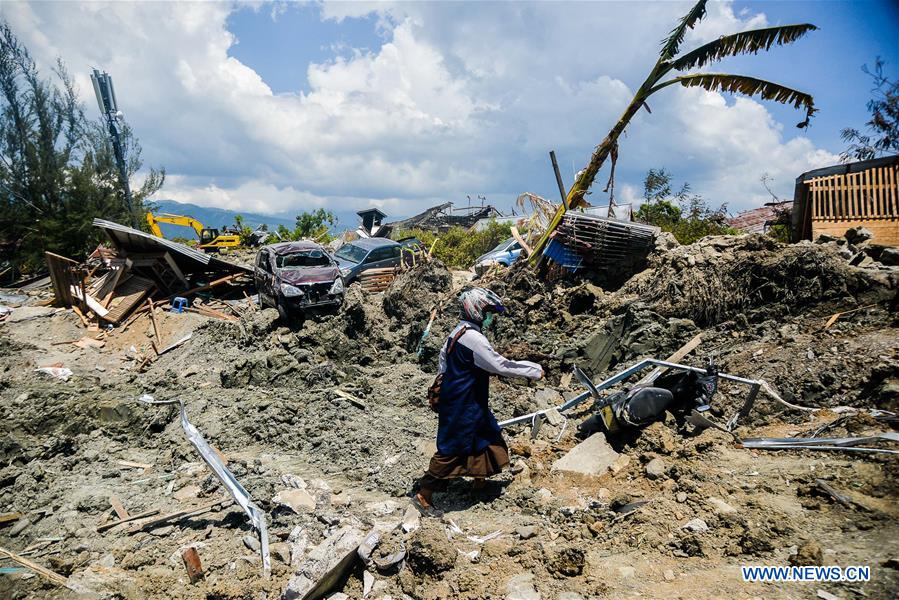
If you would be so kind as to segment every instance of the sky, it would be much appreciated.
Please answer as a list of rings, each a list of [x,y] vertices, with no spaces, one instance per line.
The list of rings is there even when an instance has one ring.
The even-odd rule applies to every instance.
[[[212,2],[3,2],[0,11],[47,75],[58,56],[74,76],[89,115],[100,117],[88,75],[94,66],[112,75],[120,107],[142,143],[145,166],[165,167],[168,179],[158,198],[251,212],[287,214],[323,207],[345,214],[374,205],[397,219],[449,200],[462,207],[481,196],[506,211],[521,192],[532,192],[557,202],[560,197],[547,152],[554,148],[567,186],[618,117],[657,59],[660,42],[690,7],[691,2],[384,2],[240,3]],[[615,190],[617,202],[639,202],[646,170],[663,167],[715,206],[726,203],[731,214],[772,200],[759,180],[765,174],[775,195],[791,199],[794,179],[805,171],[839,162],[841,128],[864,126],[872,83],[860,68],[881,56],[891,76],[899,76],[899,2],[739,2],[709,2],[707,17],[686,36],[685,50],[729,33],[765,26],[810,22],[821,28],[793,44],[756,55],[729,58],[704,70],[758,76],[813,94],[819,111],[806,131],[794,126],[805,117],[799,110],[760,100],[671,86],[650,98],[651,113],[639,112],[620,141]],[[595,204],[607,204],[608,165],[600,173],[588,199]]]

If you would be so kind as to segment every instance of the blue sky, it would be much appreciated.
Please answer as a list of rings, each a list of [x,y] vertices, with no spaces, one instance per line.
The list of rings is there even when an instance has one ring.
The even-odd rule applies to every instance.
[[[448,200],[461,204],[480,194],[504,209],[527,190],[557,201],[558,194],[546,152],[555,148],[567,184],[616,119],[651,66],[660,42],[691,2],[569,2],[190,3],[2,3],[0,11],[43,65],[49,67],[58,55],[69,64],[81,89],[90,93],[87,65],[111,72],[127,119],[141,139],[146,163],[166,167],[169,177],[160,197],[238,210],[285,214],[325,206],[344,214],[373,205],[398,218]],[[714,204],[726,202],[732,212],[758,205],[769,199],[758,179],[768,173],[779,196],[791,196],[794,178],[804,171],[836,162],[842,148],[840,129],[865,123],[872,82],[859,68],[881,55],[889,73],[899,77],[899,45],[895,31],[899,18],[896,2],[724,2],[709,2],[709,14],[684,43],[686,49],[741,29],[808,21],[821,27],[795,44],[755,56],[731,58],[708,69],[759,76],[812,93],[820,110],[806,132],[793,127],[804,116],[798,111],[772,103],[672,87],[651,99],[652,115],[638,114],[621,141],[616,192],[619,201],[638,201],[646,169],[664,166]],[[607,167],[599,174],[591,200],[602,204]],[[90,94],[82,94],[90,111],[95,110]]]

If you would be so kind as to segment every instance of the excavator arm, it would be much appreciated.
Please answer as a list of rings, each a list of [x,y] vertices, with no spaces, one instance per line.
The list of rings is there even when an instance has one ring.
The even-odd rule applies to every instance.
[[[156,236],[162,238],[164,237],[157,223],[164,223],[181,226],[190,227],[196,232],[198,238],[202,239],[202,233],[205,228],[202,223],[190,217],[170,214],[163,214],[155,215],[149,211],[146,216],[151,233]]]

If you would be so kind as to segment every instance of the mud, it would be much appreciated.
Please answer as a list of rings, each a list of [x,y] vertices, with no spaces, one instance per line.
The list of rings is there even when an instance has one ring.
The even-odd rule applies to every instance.
[[[68,311],[17,307],[0,327],[0,511],[20,511],[25,518],[0,528],[0,544],[67,576],[99,598],[279,598],[298,561],[341,526],[385,529],[375,560],[404,549],[408,558],[392,568],[367,567],[375,582],[368,599],[396,598],[607,597],[806,597],[810,588],[792,584],[747,584],[740,581],[739,564],[870,564],[874,579],[860,588],[871,597],[885,597],[899,585],[897,571],[882,565],[899,554],[895,457],[803,452],[754,452],[738,447],[731,436],[712,429],[699,432],[671,418],[610,442],[625,457],[599,479],[552,472],[551,464],[584,438],[576,426],[591,413],[586,405],[574,411],[565,429],[547,424],[534,441],[525,427],[507,431],[514,465],[478,493],[459,480],[434,497],[447,515],[410,531],[390,530],[407,516],[408,494],[433,451],[437,420],[424,401],[441,343],[456,321],[455,294],[470,276],[450,272],[436,261],[402,274],[384,294],[368,295],[352,285],[341,310],[288,327],[270,310],[252,310],[237,324],[189,314],[160,316],[163,335],[174,340],[192,331],[192,339],[138,372],[136,355],[149,351],[153,332],[146,319],[108,335],[104,347],[82,349],[62,343],[86,335],[77,317]],[[531,385],[493,380],[490,403],[500,418],[523,414],[581,392],[569,369],[577,363],[598,379],[645,356],[665,357],[700,332],[704,341],[685,362],[702,366],[711,358],[723,371],[769,381],[786,400],[804,405],[896,409],[899,390],[899,320],[896,315],[897,269],[876,262],[852,267],[845,243],[779,245],[757,235],[705,239],[691,246],[659,245],[645,270],[614,292],[577,280],[546,283],[520,265],[484,283],[506,298],[510,311],[489,335],[510,357],[534,359],[547,367],[547,380]],[[254,534],[241,510],[232,507],[132,534],[123,526],[98,534],[96,526],[113,518],[109,497],[113,495],[133,514],[155,508],[165,513],[216,499],[224,492],[185,438],[174,409],[134,403],[142,393],[184,399],[191,421],[226,458],[229,467],[269,517],[273,560],[272,579],[262,579],[258,553],[244,544]],[[760,398],[739,436],[804,436],[833,421],[829,435],[857,435],[884,427],[867,417],[793,411]],[[0,593],[9,598],[69,598],[74,594],[35,577],[0,575]],[[316,508],[298,513],[271,500],[300,479]],[[742,405],[746,389],[722,384],[713,409],[722,420]],[[179,549],[197,547],[207,579],[189,584]],[[859,502],[849,507],[837,504],[815,485],[821,477]],[[341,588],[350,598],[362,597],[365,568],[358,564]],[[35,373],[33,368],[58,363],[74,370],[68,383]],[[820,584],[820,588],[849,598],[848,584]],[[843,317],[824,330],[832,313],[869,305]],[[418,352],[422,332],[436,307],[433,328]]]

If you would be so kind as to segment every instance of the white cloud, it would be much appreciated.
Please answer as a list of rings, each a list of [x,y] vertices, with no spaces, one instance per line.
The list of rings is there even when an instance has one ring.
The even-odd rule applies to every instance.
[[[308,65],[309,93],[275,94],[256,71],[227,54],[237,39],[225,28],[233,5],[221,3],[133,3],[4,3],[0,11],[45,68],[61,55],[73,72],[90,111],[94,112],[88,66],[96,66],[112,73],[122,107],[142,141],[146,162],[166,167],[170,177],[161,197],[250,211],[271,212],[338,205],[342,209],[379,205],[405,215],[431,204],[492,190],[489,198],[512,198],[525,189],[557,196],[545,153],[552,147],[580,167],[626,105],[656,55],[659,44],[689,3],[489,3],[465,6],[455,3],[324,3],[321,17],[337,21],[376,13],[384,43],[374,51],[341,52],[328,62]],[[639,113],[622,141],[618,194],[639,195],[639,176],[622,173],[665,165],[706,196],[744,207],[765,199],[758,177],[766,171],[775,177],[778,192],[789,196],[796,174],[836,159],[804,138],[787,134],[760,103],[745,99],[726,102],[722,96],[700,90],[666,89],[652,102],[653,114]],[[704,23],[687,36],[686,48],[728,32],[767,24],[766,15],[734,11],[733,2],[714,2]],[[257,6],[276,20],[289,5]]]

